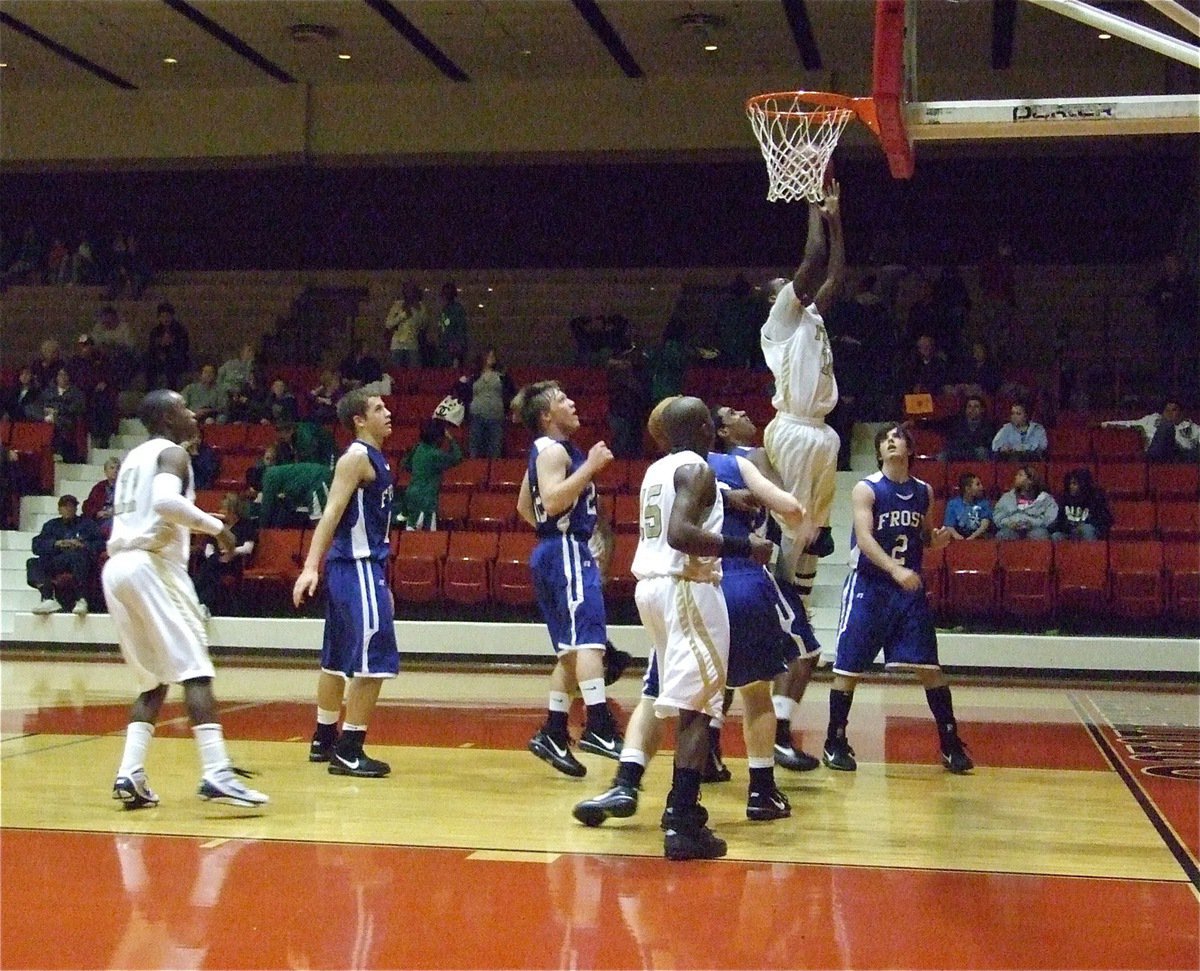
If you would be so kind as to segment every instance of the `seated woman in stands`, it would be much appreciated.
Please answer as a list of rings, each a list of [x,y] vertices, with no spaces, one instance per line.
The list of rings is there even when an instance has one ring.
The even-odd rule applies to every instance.
[[[1036,470],[1027,465],[1019,468],[1015,475],[1012,488],[997,501],[994,511],[994,524],[997,530],[997,539],[1003,540],[1024,539],[1046,539],[1058,516],[1058,504],[1052,495],[1045,490]]]
[[[1107,537],[1112,521],[1112,516],[1103,490],[1093,482],[1091,472],[1084,467],[1069,471],[1064,478],[1063,489],[1057,500],[1059,512],[1051,531],[1052,540],[1101,540]]]

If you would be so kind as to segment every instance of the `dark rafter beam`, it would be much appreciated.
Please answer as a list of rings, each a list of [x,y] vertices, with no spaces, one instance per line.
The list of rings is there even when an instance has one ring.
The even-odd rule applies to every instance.
[[[374,10],[411,44],[414,48],[428,60],[446,77],[457,82],[469,82],[469,76],[456,64],[413,23],[388,0],[363,0],[367,5]]]
[[[786,15],[804,68],[809,71],[820,70],[823,65],[806,6],[805,0],[781,0]]]
[[[296,79],[283,69],[267,59],[236,36],[203,14],[184,0],[162,0],[162,2],[268,75],[276,80],[286,84],[296,84]]]
[[[122,90],[138,90],[137,86],[41,33],[32,27],[4,12],[0,11],[0,23],[19,33],[57,55]]]
[[[991,62],[992,70],[1005,70],[1011,67],[1014,42],[1014,31],[1017,7],[1017,0],[993,0],[992,13]]]
[[[625,45],[618,33],[601,11],[595,0],[572,0],[575,7],[594,33],[605,47],[627,77],[636,79],[644,77],[643,71]]]

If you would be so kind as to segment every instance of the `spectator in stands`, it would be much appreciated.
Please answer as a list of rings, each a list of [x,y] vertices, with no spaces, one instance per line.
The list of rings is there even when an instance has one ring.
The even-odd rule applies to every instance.
[[[1143,435],[1147,461],[1154,463],[1192,462],[1200,458],[1200,430],[1195,423],[1185,418],[1181,404],[1176,398],[1167,397],[1160,411],[1135,420],[1113,420],[1101,422],[1102,427],[1123,427],[1138,428]]]
[[[1045,457],[1049,445],[1045,429],[1041,424],[1030,420],[1028,405],[1022,402],[1013,402],[1010,411],[1010,421],[1002,426],[993,438],[992,447],[993,456],[998,459],[1021,461],[1041,460]]]
[[[470,457],[497,458],[502,456],[504,423],[507,417],[509,405],[516,393],[516,389],[506,370],[497,363],[494,347],[476,355],[473,370],[460,380],[451,394],[462,401],[467,414],[468,434],[468,453]]]
[[[202,425],[215,422],[221,412],[222,398],[217,382],[217,369],[213,363],[206,363],[201,366],[197,379],[185,386],[181,393],[186,405],[195,415],[198,423]]]
[[[429,313],[424,303],[424,289],[418,285],[409,282],[402,287],[400,299],[394,301],[389,309],[384,325],[385,330],[389,335],[390,362],[392,366],[404,368],[420,366],[422,362],[420,357],[419,336],[429,324]]]
[[[61,237],[54,237],[46,255],[45,271],[43,277],[44,282],[52,285],[63,282],[64,267],[69,259],[70,253]]]
[[[570,319],[568,325],[575,347],[573,362],[576,366],[594,367],[606,359],[609,349],[609,331],[605,318],[586,315],[578,315]]]
[[[658,345],[649,349],[646,356],[650,383],[650,403],[651,407],[667,397],[682,395],[685,374],[691,355],[686,318],[675,315],[664,328],[661,341]]]
[[[112,523],[115,487],[121,459],[115,456],[111,456],[106,459],[103,468],[105,477],[92,487],[82,506],[82,515],[96,523],[103,539],[107,540],[111,531]]]
[[[441,295],[443,306],[438,322],[438,349],[439,365],[461,367],[465,363],[469,339],[469,329],[467,313],[459,298],[458,288],[453,281],[448,281],[442,286]]]
[[[223,362],[217,370],[217,384],[221,400],[220,410],[226,411],[229,396],[248,382],[255,368],[256,354],[253,343],[245,343],[240,347],[238,355]]]
[[[44,391],[55,383],[57,373],[65,364],[59,342],[54,339],[47,338],[41,341],[38,355],[29,365],[35,387],[39,393]]]
[[[994,509],[994,523],[997,529],[997,539],[1003,540],[1024,539],[1046,539],[1058,516],[1058,504],[1052,495],[1045,490],[1038,474],[1030,465],[1020,466],[1015,475],[1012,488],[1001,496]]]
[[[42,408],[39,402],[40,390],[35,383],[32,369],[27,365],[19,371],[17,384],[5,391],[2,413],[8,416],[13,421],[41,420],[43,416]]]
[[[214,615],[226,615],[240,612],[240,604],[237,597],[238,584],[244,565],[252,554],[257,540],[258,526],[253,520],[245,517],[245,504],[237,494],[230,492],[222,500],[220,514],[226,526],[233,533],[236,543],[232,557],[227,559],[221,555],[213,539],[209,537],[205,543],[200,561],[194,576],[196,592],[206,619]],[[230,577],[230,584],[224,581]]]
[[[97,525],[93,520],[78,516],[78,501],[74,495],[63,495],[58,502],[59,517],[48,520],[31,545],[35,556],[27,562],[27,583],[40,591],[42,600],[32,611],[37,614],[51,614],[66,609],[82,617],[88,613],[86,594],[92,581],[103,544]],[[61,582],[65,575],[70,583]]]
[[[716,363],[723,367],[762,369],[764,363],[760,348],[759,331],[769,309],[744,274],[739,272],[731,282],[716,309],[714,332],[720,355]]]
[[[30,224],[25,229],[18,250],[12,263],[5,268],[0,284],[5,286],[12,283],[41,283],[45,265],[45,250],[41,235],[34,224]]]
[[[985,497],[983,485],[978,475],[967,471],[960,476],[958,485],[959,494],[950,499],[946,507],[943,524],[954,540],[970,540],[988,537],[992,530],[994,516],[990,501]]]
[[[294,450],[295,462],[318,462],[329,467],[333,462],[336,449],[335,439],[331,431],[323,425],[310,421],[300,421],[293,426],[288,422],[283,422],[278,427],[280,440],[289,441]]]
[[[294,453],[285,454],[282,441],[276,445],[277,461],[263,470],[259,522],[265,528],[272,528],[304,526],[319,518],[327,502],[334,471],[328,463],[294,461]]]
[[[1106,538],[1112,523],[1112,516],[1103,490],[1093,482],[1090,471],[1084,467],[1069,471],[1064,478],[1063,489],[1057,500],[1058,514],[1051,530],[1051,538],[1056,541],[1067,540],[1100,540]]]
[[[977,394],[970,394],[965,401],[963,411],[952,420],[947,430],[945,451],[942,458],[947,461],[988,461],[991,456],[991,449],[996,430],[987,417],[982,397]]]
[[[933,395],[941,394],[948,382],[948,364],[945,356],[938,348],[933,338],[928,334],[923,334],[917,338],[914,351],[902,374],[902,383],[906,393],[927,393]]]
[[[1163,377],[1168,387],[1195,387],[1198,367],[1197,358],[1200,339],[1200,285],[1195,276],[1184,271],[1182,260],[1173,252],[1164,258],[1162,274],[1146,294],[1147,302],[1153,307],[1156,319]]]
[[[995,395],[1000,386],[1001,380],[1000,368],[991,355],[986,343],[980,339],[972,342],[968,357],[956,365],[952,364],[950,371],[951,384],[950,391],[962,395]]]
[[[225,422],[269,423],[270,417],[269,391],[263,387],[261,372],[254,367],[244,383],[233,390],[226,396],[224,418]]]
[[[435,419],[428,419],[422,423],[419,442],[404,459],[405,468],[411,472],[411,480],[404,495],[404,513],[409,529],[436,530],[438,501],[442,476],[445,471],[462,460],[462,451],[445,423]]]
[[[52,448],[68,463],[82,462],[85,457],[80,450],[80,437],[84,424],[86,401],[83,394],[73,384],[68,369],[64,366],[59,368],[54,384],[42,391],[38,401],[43,411],[43,420],[54,425]]]
[[[614,350],[607,363],[606,378],[609,406],[607,418],[611,433],[611,449],[615,458],[637,458],[642,456],[643,431],[650,409],[648,399],[649,391],[645,356],[626,335],[625,346]]]
[[[197,435],[183,444],[191,459],[194,488],[198,490],[212,488],[219,476],[220,468],[220,457],[217,451],[202,439],[201,434]]]
[[[107,449],[110,437],[117,431],[118,417],[118,382],[107,359],[98,353],[90,335],[85,333],[78,336],[75,352],[66,364],[73,384],[84,396],[86,407],[84,422],[95,446]]]
[[[91,242],[85,234],[80,234],[80,239],[74,252],[64,264],[70,269],[68,277],[64,282],[68,285],[89,286],[97,283],[98,269]]]
[[[105,358],[118,385],[125,385],[133,378],[137,369],[137,353],[134,346],[128,323],[121,319],[116,308],[111,305],[101,307],[91,330],[90,335],[100,354]]]
[[[18,504],[22,488],[22,483],[18,465],[18,453],[0,444],[0,530],[16,530],[19,526]]]
[[[105,299],[114,300],[127,291],[132,291],[132,265],[124,232],[119,230],[112,238],[106,260],[105,275],[108,288]]]
[[[143,292],[153,277],[153,267],[141,248],[139,237],[133,234],[127,234],[126,243],[130,272],[130,286],[129,295],[131,299],[137,300],[141,299]]]
[[[177,319],[175,307],[169,302],[163,301],[156,307],[157,323],[148,336],[144,365],[148,389],[167,388],[178,391],[182,384],[182,379],[190,364],[190,339],[186,327]]]
[[[380,361],[371,355],[367,341],[360,340],[355,343],[353,351],[341,362],[340,370],[345,390],[350,390],[382,380],[384,372]]]
[[[344,393],[340,372],[330,369],[322,370],[319,384],[308,393],[308,417],[310,421],[321,424],[329,424],[337,421],[336,410],[337,403]]]
[[[294,424],[298,419],[298,404],[295,396],[288,387],[286,381],[281,378],[276,378],[271,384],[265,402],[265,406],[269,413],[259,420],[265,424],[280,424],[286,422]]]

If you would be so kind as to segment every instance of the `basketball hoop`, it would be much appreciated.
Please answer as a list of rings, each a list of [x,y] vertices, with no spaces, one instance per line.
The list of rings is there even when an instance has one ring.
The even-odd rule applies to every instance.
[[[798,91],[756,95],[746,101],[746,110],[766,164],[769,178],[768,201],[799,201],[820,202],[824,197],[825,175],[835,147],[850,117],[857,116],[874,131],[875,124],[874,103],[871,98],[854,98],[833,93]]]

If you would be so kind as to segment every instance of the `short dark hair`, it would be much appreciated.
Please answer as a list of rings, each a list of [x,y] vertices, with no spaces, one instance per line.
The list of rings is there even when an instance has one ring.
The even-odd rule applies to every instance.
[[[960,494],[963,493],[972,480],[978,479],[979,477],[976,473],[968,471],[961,474],[958,480],[958,487]]]
[[[446,425],[441,419],[429,418],[422,422],[420,429],[419,438],[421,442],[432,446],[436,446],[445,438]]]
[[[167,389],[157,389],[149,392],[143,397],[138,410],[138,416],[149,433],[154,434],[164,430],[166,424],[167,416],[175,405],[177,393]]]
[[[79,503],[76,496],[69,494],[65,494],[58,499],[57,506],[60,507],[67,505],[78,507]]]
[[[541,417],[549,411],[552,392],[561,389],[556,380],[544,380],[524,386],[513,400],[512,407],[517,410],[523,424],[536,435],[541,433]]]
[[[369,398],[378,396],[365,391],[361,388],[357,388],[348,392],[338,400],[336,411],[339,422],[350,431],[355,431],[354,417],[365,417],[367,412],[367,403]]]
[[[162,301],[157,306],[156,313],[161,313],[166,312],[173,315],[175,312],[175,306],[169,301]]]
[[[964,412],[966,404],[968,404],[972,401],[978,401],[982,407],[986,408],[986,404],[982,395],[978,394],[968,394],[964,401]]]
[[[910,455],[914,448],[914,441],[907,424],[898,422],[884,426],[877,431],[874,437],[874,448],[878,467],[882,467],[882,460],[880,454],[880,447],[884,440],[893,432],[899,432],[906,442]]]

